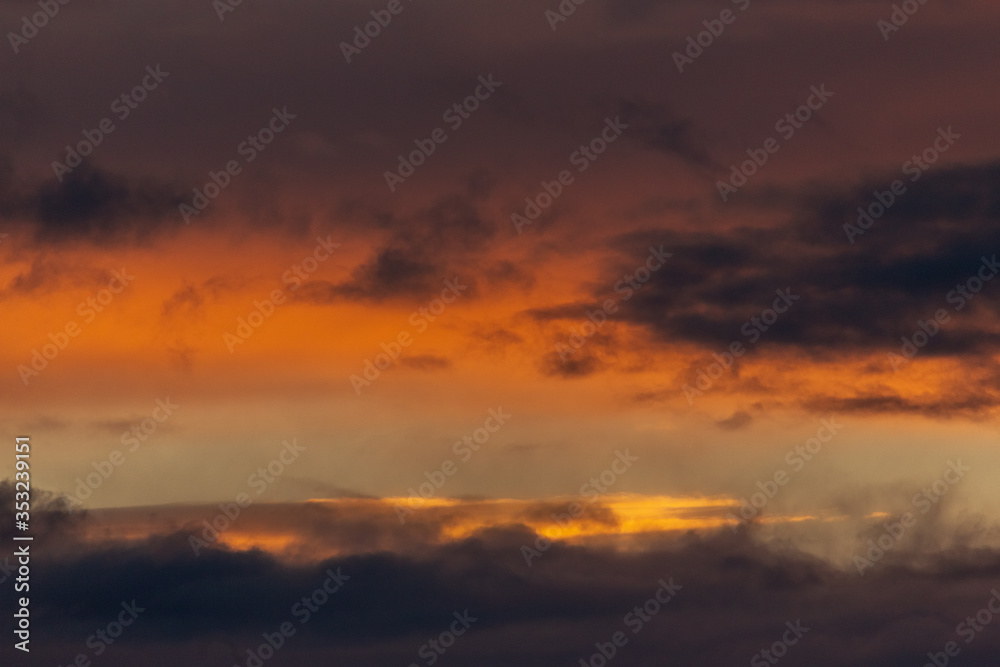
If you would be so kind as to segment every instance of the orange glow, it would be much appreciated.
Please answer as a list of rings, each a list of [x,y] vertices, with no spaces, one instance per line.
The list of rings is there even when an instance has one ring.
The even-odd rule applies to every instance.
[[[259,532],[251,533],[229,531],[221,534],[218,541],[230,549],[239,550],[247,550],[258,549],[274,553],[282,553],[298,541],[297,536],[290,534],[265,533]]]

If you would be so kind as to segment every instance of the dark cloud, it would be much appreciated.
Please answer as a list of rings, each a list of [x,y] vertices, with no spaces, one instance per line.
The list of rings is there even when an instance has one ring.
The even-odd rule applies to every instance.
[[[162,307],[162,311],[163,317],[168,318],[172,317],[182,311],[186,311],[189,314],[199,310],[202,306],[204,302],[204,298],[194,286],[187,285],[177,291],[165,301]]]
[[[592,304],[568,304],[531,312],[537,318],[557,318],[598,303],[609,295],[611,285],[642,262],[645,247],[664,245],[674,256],[628,299],[623,299],[618,319],[647,327],[664,344],[695,342],[717,352],[735,341],[750,342],[742,327],[779,300],[778,289],[798,297],[768,330],[749,324],[760,331],[758,346],[796,347],[818,357],[845,351],[868,353],[898,351],[901,336],[912,335],[919,325],[943,308],[952,318],[920,353],[930,356],[980,355],[996,349],[997,339],[989,321],[1000,311],[1000,301],[989,296],[994,283],[986,282],[982,292],[956,311],[956,301],[948,302],[949,293],[976,276],[984,257],[990,261],[1000,248],[1000,228],[996,226],[997,194],[1000,190],[1000,171],[992,164],[975,169],[966,167],[942,171],[915,184],[927,199],[968,203],[952,207],[899,204],[851,246],[840,226],[851,221],[850,208],[868,202],[848,194],[813,202],[808,210],[784,209],[788,222],[771,229],[743,228],[716,234],[684,234],[666,229],[622,235],[616,246],[631,256],[606,273]]]
[[[14,276],[8,283],[2,293],[3,296],[14,295],[31,295],[51,292],[58,289],[71,280],[77,284],[82,284],[98,285],[102,279],[106,283],[108,279],[107,272],[87,267],[69,266],[59,262],[54,256],[44,255],[36,255],[27,269]]]
[[[423,255],[414,256],[412,247],[388,247],[380,250],[373,259],[365,263],[353,272],[351,280],[333,288],[334,294],[350,299],[368,299],[377,300],[407,296],[424,296],[431,290],[435,280],[439,278],[440,273],[434,261]]]
[[[523,338],[511,330],[502,327],[494,328],[486,326],[481,326],[475,330],[476,340],[488,346],[505,347],[509,345],[514,345],[523,342]]]
[[[907,189],[864,234],[853,239],[859,249],[875,246],[884,251],[900,245],[900,239],[906,239],[899,251],[925,243],[938,244],[937,234],[946,234],[945,242],[974,245],[978,242],[996,239],[996,231],[990,221],[1000,217],[1000,163],[990,162],[981,164],[938,167],[924,173],[914,182],[900,171],[887,172],[840,191],[817,192],[804,195],[783,195],[779,200],[799,208],[798,220],[792,229],[806,242],[814,244],[825,243],[841,245],[849,241],[843,225],[856,223],[859,216],[858,207],[867,208],[876,201],[874,193],[887,191],[894,180],[901,180]],[[934,234],[930,239],[924,234]]]
[[[855,220],[858,205],[866,205],[875,189],[885,190],[889,183],[873,180],[835,192],[773,199],[764,208],[780,217],[768,227],[743,226],[712,233],[657,229],[623,234],[612,239],[610,261],[591,282],[593,300],[551,305],[523,312],[537,323],[578,320],[612,296],[621,309],[608,319],[638,326],[650,335],[638,344],[667,349],[695,344],[706,356],[683,373],[680,382],[696,383],[696,372],[739,342],[750,356],[734,359],[735,376],[742,362],[763,351],[791,353],[796,359],[826,362],[873,355],[872,372],[903,372],[927,359],[953,358],[966,367],[966,378],[943,397],[917,400],[887,393],[809,397],[801,402],[806,408],[863,413],[919,414],[935,417],[984,417],[1000,404],[995,377],[975,378],[976,370],[994,371],[1000,298],[992,293],[1000,284],[991,278],[1000,258],[1000,233],[997,222],[1000,169],[994,164],[942,168],[924,175],[864,234],[849,243],[842,226]],[[547,350],[539,360],[546,373],[566,377],[584,376],[611,368],[614,350],[596,340],[585,353],[562,359]],[[637,289],[626,289],[621,277],[632,276],[652,248],[663,248],[673,255]],[[910,349],[911,362],[902,359],[903,339],[913,340],[934,331],[925,344]],[[566,332],[551,326],[545,332],[551,344],[565,343]],[[661,400],[677,392],[644,392],[642,399]],[[949,318],[941,324],[930,323],[937,314]]]
[[[845,398],[841,397],[818,397],[805,400],[801,404],[808,409],[824,412],[869,414],[893,413],[952,418],[968,418],[985,417],[1000,404],[1000,397],[995,393],[972,393],[967,390],[957,397],[952,395],[923,400],[908,399],[894,394],[853,396]]]
[[[619,103],[623,120],[629,124],[628,136],[635,136],[648,148],[679,159],[704,173],[724,168],[709,156],[704,137],[699,136],[699,131],[693,119],[679,117],[663,105],[641,100],[626,100]]]
[[[177,210],[185,195],[179,187],[161,184],[149,179],[141,180],[110,173],[85,162],[59,181],[53,178],[40,185],[32,192],[19,194],[7,192],[0,207],[5,217],[12,218],[15,223],[26,226],[37,242],[47,245],[82,241],[97,244],[138,243],[147,242],[166,229],[180,228],[183,219]]]
[[[243,287],[236,281],[226,276],[215,276],[202,281],[198,286],[185,281],[162,303],[161,312],[163,319],[190,317],[203,314],[206,307],[209,303],[218,300],[224,295]]]
[[[723,430],[735,431],[747,427],[752,421],[752,416],[748,413],[744,411],[737,411],[727,418],[716,421],[716,425]]]
[[[957,639],[955,626],[987,605],[1000,575],[1000,552],[962,545],[927,551],[902,539],[861,576],[851,564],[840,567],[793,549],[779,540],[771,546],[752,528],[650,540],[642,551],[568,545],[557,541],[527,564],[522,548],[535,545],[538,535],[517,525],[484,529],[468,539],[431,546],[411,532],[416,548],[355,552],[321,560],[281,561],[258,551],[236,552],[210,547],[195,558],[183,531],[126,542],[77,542],[59,519],[48,530],[74,549],[40,549],[32,567],[32,612],[40,641],[32,657],[55,664],[87,651],[86,638],[115,619],[122,603],[134,600],[145,611],[100,660],[110,666],[134,664],[167,665],[202,651],[190,664],[208,664],[207,659],[244,664],[247,650],[286,621],[294,623],[297,632],[268,663],[276,665],[410,664],[422,644],[448,628],[455,612],[467,612],[478,620],[448,654],[449,663],[487,666],[571,664],[589,656],[619,630],[630,639],[618,658],[624,664],[659,665],[666,654],[674,665],[744,664],[783,636],[789,621],[809,629],[789,651],[797,663],[817,666],[919,664],[925,655]],[[287,529],[308,524],[333,542],[371,540],[371,514],[311,504],[262,508]],[[304,625],[292,606],[321,586],[329,570],[350,577]],[[993,664],[1000,656],[1000,640],[989,626],[961,651],[968,664]],[[653,597],[662,580],[681,586],[673,600],[648,616],[637,633],[624,617]],[[405,533],[390,510],[374,525]],[[559,506],[542,504],[526,511],[544,518]],[[858,536],[859,545],[882,529],[875,525]],[[349,526],[369,525],[368,537]]]
[[[572,354],[561,355],[554,351],[546,354],[542,360],[541,371],[547,375],[571,378],[583,377],[591,375],[602,369],[604,365],[598,357],[587,352],[576,352]]]
[[[404,366],[420,371],[427,372],[437,371],[447,369],[453,365],[449,358],[432,355],[418,355],[403,358],[400,363]]]
[[[353,269],[348,280],[338,283],[315,281],[305,287],[299,296],[311,302],[326,303],[339,300],[378,301],[403,298],[430,299],[444,288],[443,281],[459,276],[470,289],[462,297],[476,296],[476,285],[471,276],[480,274],[482,268],[478,262],[488,249],[487,243],[496,235],[496,224],[481,214],[473,195],[445,195],[411,215],[387,213],[370,213],[370,218],[389,238],[379,244],[371,257]],[[493,284],[531,284],[531,277],[509,262],[497,262],[488,266],[484,276]]]
[[[536,284],[536,277],[532,271],[523,267],[512,261],[502,260],[482,268],[484,276],[489,285],[502,287],[509,285],[525,290],[529,289]]]
[[[34,487],[30,492],[31,513],[29,534],[33,537],[33,546],[37,545],[37,550],[46,550],[53,556],[61,555],[72,549],[77,540],[82,537],[81,529],[87,512],[76,509],[63,497]],[[0,509],[0,537],[6,544],[14,544],[13,537],[24,533],[15,529],[15,498],[23,502],[23,496],[16,496],[17,492],[23,493],[25,488],[23,482],[19,488],[14,480],[0,480],[0,499],[4,503]],[[12,585],[8,578],[5,585]]]

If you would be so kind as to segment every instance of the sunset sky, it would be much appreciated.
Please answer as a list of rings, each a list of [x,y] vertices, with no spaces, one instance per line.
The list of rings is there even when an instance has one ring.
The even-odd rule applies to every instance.
[[[919,665],[954,639],[965,665],[997,664],[1000,630],[987,624],[967,645],[956,625],[985,605],[1000,574],[998,408],[1000,401],[1000,109],[999,6],[979,0],[895,4],[868,0],[496,2],[184,2],[68,4],[31,32],[36,3],[0,3],[0,259],[0,422],[9,438],[31,436],[38,556],[35,648],[12,664],[69,664],[81,651],[103,665],[238,665],[332,567],[354,577],[267,665],[429,665],[420,645],[448,629],[452,612],[482,613],[441,664],[584,665],[664,579],[685,585],[655,619],[608,660],[624,665],[750,665],[798,619],[812,628],[783,661],[805,665]],[[135,596],[150,610],[98,659],[85,640]],[[907,531],[870,570],[857,560],[898,521]],[[214,539],[204,529],[226,506],[241,513]],[[0,476],[14,478],[13,455],[0,459]]]

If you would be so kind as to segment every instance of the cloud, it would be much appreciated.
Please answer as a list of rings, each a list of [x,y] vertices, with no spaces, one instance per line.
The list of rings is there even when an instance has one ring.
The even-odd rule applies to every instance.
[[[34,257],[27,269],[15,275],[0,293],[1,297],[38,295],[55,291],[71,281],[78,285],[82,284],[96,286],[108,283],[108,271],[81,266],[68,266],[47,254],[41,254]]]
[[[825,396],[812,398],[802,401],[802,405],[808,409],[823,412],[868,414],[891,413],[919,415],[942,418],[956,418],[985,417],[1000,404],[1000,397],[996,393],[984,394],[968,392],[961,396],[944,396],[921,400],[915,400],[891,394],[838,397]]]
[[[591,352],[585,351],[577,351],[573,354],[561,355],[555,351],[547,353],[543,358],[540,370],[547,375],[568,378],[586,377],[599,371],[603,366],[601,360]]]
[[[623,631],[629,639],[619,658],[625,664],[654,664],[668,653],[677,665],[740,664],[780,639],[790,621],[809,629],[789,653],[799,662],[816,666],[913,664],[957,638],[955,626],[987,605],[1000,573],[1000,551],[961,543],[933,552],[915,548],[903,537],[864,575],[795,550],[782,540],[769,543],[753,529],[645,538],[642,549],[615,549],[612,544],[590,546],[554,541],[527,564],[523,547],[536,547],[538,535],[519,525],[488,527],[467,538],[429,545],[411,526],[400,526],[389,508],[373,525],[371,514],[343,499],[337,509],[318,504],[261,507],[276,528],[300,530],[307,525],[333,542],[371,538],[371,527],[412,535],[412,547],[366,551],[315,560],[280,560],[263,552],[209,548],[195,558],[184,530],[125,541],[77,541],[58,527],[64,550],[40,549],[33,563],[32,614],[46,624],[46,642],[38,646],[39,659],[50,663],[87,650],[83,639],[114,619],[121,602],[134,601],[144,609],[139,621],[102,658],[102,665],[167,664],[200,648],[242,665],[248,649],[262,643],[261,635],[291,621],[297,632],[275,656],[276,664],[398,664],[416,660],[419,646],[447,629],[455,611],[476,617],[472,630],[458,639],[448,661],[461,665],[544,665],[585,660],[616,632]],[[304,624],[292,608],[321,585],[330,570],[350,577]],[[961,651],[966,660],[984,665],[1000,656],[1000,638],[985,631]],[[644,623],[631,622],[664,580],[681,587],[666,606],[650,603]],[[553,509],[543,504],[530,511],[542,518]],[[202,515],[219,508],[201,508]]]
[[[912,204],[903,200],[852,246],[840,227],[850,220],[849,212],[867,200],[848,193],[813,201],[805,209],[785,208],[785,220],[772,228],[740,228],[712,233],[681,233],[666,228],[623,234],[613,241],[615,248],[631,254],[631,260],[621,259],[597,281],[591,304],[564,304],[530,312],[537,318],[567,317],[573,310],[593,306],[608,296],[619,276],[631,273],[648,246],[663,244],[674,256],[628,299],[623,299],[615,319],[643,326],[665,345],[688,341],[714,351],[747,339],[742,327],[771,307],[786,289],[797,299],[766,331],[760,328],[760,347],[794,348],[817,357],[836,352],[869,353],[897,349],[900,336],[911,335],[922,321],[944,308],[953,318],[921,353],[928,356],[976,356],[997,350],[997,339],[992,322],[1000,312],[997,299],[960,297],[955,290],[965,285],[1000,249],[1000,233],[995,224],[1000,188],[1000,169],[989,163],[976,168],[961,166],[924,177],[914,188],[914,200],[919,187],[920,201],[952,201],[956,206]],[[982,285],[983,295],[995,287],[988,281]],[[871,192],[872,182],[856,190]]]
[[[682,118],[671,112],[663,105],[641,100],[624,100],[619,103],[623,120],[629,124],[629,136],[636,136],[648,148],[679,159],[690,166],[697,168],[702,173],[722,169],[721,165],[712,159],[708,152],[705,139],[700,136],[696,123],[690,118]]]
[[[4,216],[27,228],[38,243],[46,245],[80,242],[100,244],[145,243],[164,231],[180,228],[182,220],[177,210],[185,195],[179,187],[158,183],[151,179],[135,179],[111,173],[85,162],[63,177],[61,183],[53,178],[26,192],[0,191],[0,210]]]
[[[389,247],[379,250],[375,256],[354,271],[351,280],[334,287],[333,294],[354,300],[378,300],[411,296],[424,296],[431,290],[434,281],[441,274],[435,262],[420,255],[413,255],[413,248]]]
[[[476,298],[476,282],[470,277],[480,272],[479,260],[488,252],[488,242],[496,235],[496,225],[480,213],[474,195],[445,194],[412,214],[370,213],[371,219],[389,238],[375,241],[375,249],[370,257],[352,270],[348,280],[337,283],[314,281],[303,290],[299,297],[314,303],[329,303],[341,300],[377,302],[403,298],[428,299],[442,289],[442,282],[458,275],[469,283],[469,291],[462,296]],[[488,265],[486,275],[493,282],[527,285],[531,282],[530,276],[511,263],[501,261]]]
[[[418,355],[416,356],[406,357],[401,360],[401,365],[423,372],[430,372],[447,369],[452,366],[451,360],[447,358],[433,355]]]
[[[716,425],[723,430],[732,431],[743,429],[751,423],[753,418],[750,414],[744,411],[738,411],[733,413],[730,417],[716,421]]]
[[[186,285],[178,290],[165,301],[162,307],[162,314],[164,318],[170,318],[176,316],[181,310],[186,311],[188,315],[196,312],[200,310],[204,303],[204,298],[198,290],[198,289],[191,285]]]

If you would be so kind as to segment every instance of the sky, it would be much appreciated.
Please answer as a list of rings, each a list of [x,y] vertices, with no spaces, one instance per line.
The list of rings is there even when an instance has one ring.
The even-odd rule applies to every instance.
[[[78,654],[107,665],[247,665],[265,633],[294,624],[266,665],[720,664],[921,665],[939,653],[959,664],[995,664],[1000,637],[986,619],[1000,566],[997,424],[999,398],[1000,176],[995,5],[981,0],[907,2],[808,0],[512,2],[233,2],[120,3],[99,5],[0,1],[0,310],[0,422],[9,439],[30,436],[37,590],[32,655],[11,649],[13,664],[71,664]],[[99,654],[87,638],[133,600],[149,609]],[[13,545],[15,458],[0,457],[3,543]],[[302,624],[290,607],[339,571],[336,592]],[[669,601],[637,629],[625,616],[661,588]],[[16,599],[6,560],[0,572],[3,610]],[[424,645],[452,627],[463,630],[443,652]],[[959,625],[983,608],[978,631]]]

